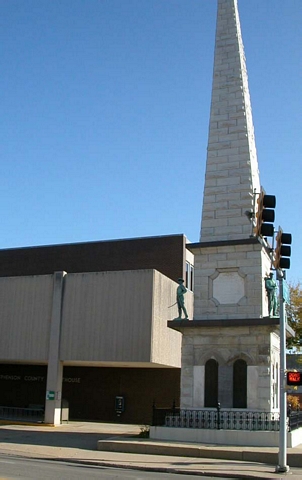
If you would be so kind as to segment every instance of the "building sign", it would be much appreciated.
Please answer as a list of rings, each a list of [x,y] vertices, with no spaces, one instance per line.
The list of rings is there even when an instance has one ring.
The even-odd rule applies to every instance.
[[[44,376],[24,375],[26,376],[14,375],[4,374],[0,374],[0,381],[17,381],[34,382],[41,383],[46,382],[46,377]],[[79,377],[63,377],[63,382],[65,383],[80,384],[81,382],[81,378]]]
[[[43,376],[24,376],[24,381],[35,382],[43,382],[45,379],[45,377]]]
[[[15,375],[0,375],[0,380],[6,380],[19,381],[21,380],[21,376]]]
[[[63,382],[68,383],[79,383],[81,382],[81,378],[79,377],[63,377]]]
[[[46,400],[54,400],[55,398],[55,391],[47,391],[46,394]]]

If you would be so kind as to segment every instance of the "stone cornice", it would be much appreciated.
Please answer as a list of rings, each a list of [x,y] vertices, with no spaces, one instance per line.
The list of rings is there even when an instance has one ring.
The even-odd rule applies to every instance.
[[[225,240],[209,242],[204,242],[188,243],[186,244],[186,248],[194,253],[194,250],[199,249],[211,247],[230,246],[243,245],[247,244],[247,245],[260,243],[258,237],[250,237],[245,239],[229,240]]]
[[[217,320],[219,319],[207,320],[185,320],[187,319],[167,321],[167,325],[168,327],[181,332],[185,329],[190,328],[211,328],[215,327],[222,328],[228,327],[265,326],[279,327],[280,323],[280,317],[263,317],[261,318],[230,319]],[[290,336],[295,336],[293,329],[288,325],[286,325],[287,335]]]
[[[252,236],[245,239],[228,240],[224,240],[209,242],[205,242],[187,243],[186,248],[194,254],[200,251],[204,248],[217,247],[226,247],[231,246],[248,245],[259,244],[263,246],[268,254],[270,253],[272,248],[265,240],[261,238],[256,236]]]

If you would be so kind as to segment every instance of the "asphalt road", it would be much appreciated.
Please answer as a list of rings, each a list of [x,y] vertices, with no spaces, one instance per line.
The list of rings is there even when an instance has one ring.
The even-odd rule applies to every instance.
[[[57,461],[28,459],[10,455],[0,455],[0,480],[55,480],[75,480],[84,479],[125,480],[193,480],[194,476],[190,475],[150,472],[125,469],[117,469],[76,463],[76,464]],[[203,480],[209,480],[215,477],[202,476]]]

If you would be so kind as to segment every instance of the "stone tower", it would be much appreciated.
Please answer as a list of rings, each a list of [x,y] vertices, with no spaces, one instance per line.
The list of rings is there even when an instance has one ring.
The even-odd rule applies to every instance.
[[[194,311],[194,320],[172,321],[168,325],[183,333],[182,355],[181,408],[194,408],[215,407],[219,401],[222,408],[241,408],[269,412],[278,410],[279,318],[269,318],[264,279],[269,273],[271,266],[269,245],[266,241],[254,236],[251,214],[254,210],[256,194],[260,192],[260,185],[247,73],[239,19],[237,0],[218,0],[218,6],[211,108],[200,242],[186,245],[194,255],[195,268]]]
[[[203,203],[200,242],[245,239],[251,236],[251,224],[244,212],[253,210],[254,202],[254,192],[260,192],[260,185],[250,98],[249,94],[247,73],[237,5],[237,0],[219,0],[218,5],[214,69],[206,170]]]
[[[237,0],[218,0],[215,53],[209,133],[203,202],[200,241],[194,249],[195,259],[195,300],[194,319],[226,319],[261,318],[268,315],[267,297],[263,278],[270,272],[270,260],[266,243],[253,236],[253,226],[250,216],[256,205],[256,196],[260,191],[260,183],[246,65],[239,18]]]

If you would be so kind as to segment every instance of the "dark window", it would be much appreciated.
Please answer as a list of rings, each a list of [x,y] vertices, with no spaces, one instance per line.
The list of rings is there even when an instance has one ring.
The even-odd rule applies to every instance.
[[[235,361],[233,368],[233,408],[247,408],[247,365],[245,361],[241,359]]]
[[[191,290],[194,291],[194,268],[191,264],[190,275],[190,280]]]
[[[194,266],[192,265],[188,262],[186,262],[186,286],[188,290],[193,291],[194,287]]]
[[[187,289],[190,289],[190,265],[187,261],[186,263],[186,285]]]
[[[204,407],[217,407],[218,399],[218,362],[213,359],[206,361],[205,368],[205,398]]]

